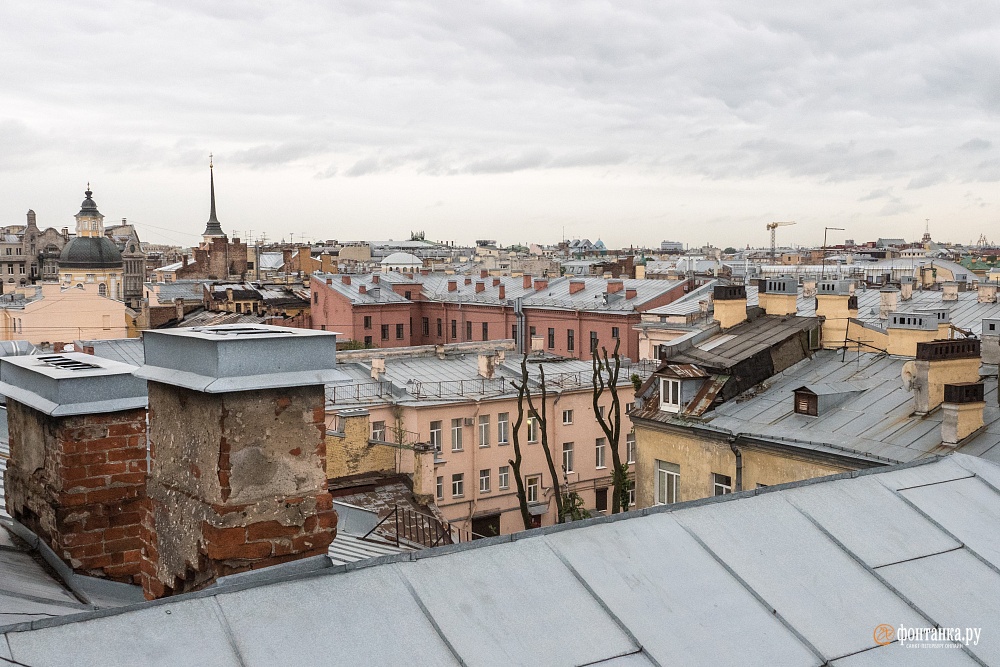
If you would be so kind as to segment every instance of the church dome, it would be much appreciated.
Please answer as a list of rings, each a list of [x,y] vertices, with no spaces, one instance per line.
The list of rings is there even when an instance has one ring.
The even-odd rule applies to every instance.
[[[92,191],[91,191],[88,182],[88,187],[85,193],[85,199],[81,205],[81,209],[77,216],[102,216],[98,210],[96,203],[92,198]]]
[[[105,236],[95,237],[82,237],[78,236],[65,245],[60,255],[59,262],[59,267],[104,269],[121,268],[123,264],[121,253],[113,242]]]

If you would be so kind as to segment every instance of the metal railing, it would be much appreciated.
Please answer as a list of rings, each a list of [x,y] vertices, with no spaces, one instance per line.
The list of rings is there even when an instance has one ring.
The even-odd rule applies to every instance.
[[[466,379],[446,381],[426,382],[415,380],[408,382],[409,391],[415,396],[420,398],[458,396],[463,396],[469,394],[501,394],[508,390],[507,378],[501,377]]]
[[[393,542],[397,547],[408,546],[419,548],[430,548],[441,545],[465,542],[481,537],[468,530],[458,528],[433,516],[421,513],[395,504],[392,510],[360,539],[366,540],[381,527],[380,535]]]
[[[344,403],[359,402],[364,400],[391,397],[392,383],[386,380],[344,385],[335,385],[329,388],[328,401],[335,405]]]

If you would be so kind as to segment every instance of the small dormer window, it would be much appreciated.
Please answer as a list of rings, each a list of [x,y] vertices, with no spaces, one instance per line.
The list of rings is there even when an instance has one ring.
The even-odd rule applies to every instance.
[[[681,381],[667,378],[661,378],[660,395],[660,406],[661,410],[673,412],[679,412],[681,405]]]
[[[794,409],[795,413],[811,416],[818,416],[818,396],[812,392],[806,391],[796,391],[794,395]]]

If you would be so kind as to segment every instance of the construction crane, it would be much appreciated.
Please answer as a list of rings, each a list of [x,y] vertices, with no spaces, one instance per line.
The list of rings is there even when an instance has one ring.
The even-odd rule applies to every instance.
[[[767,224],[767,228],[770,232],[770,240],[771,244],[770,251],[770,256],[771,264],[775,264],[776,240],[776,229],[781,226],[795,225],[795,221],[775,221]]]

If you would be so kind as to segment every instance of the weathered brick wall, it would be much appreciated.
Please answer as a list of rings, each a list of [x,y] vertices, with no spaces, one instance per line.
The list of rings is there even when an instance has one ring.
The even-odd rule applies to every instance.
[[[37,534],[53,551],[76,571],[113,580],[138,583],[141,557],[140,523],[144,514],[146,463],[145,409],[65,417],[51,417],[13,400],[8,400],[11,455],[5,478],[6,500],[9,514]]]
[[[335,479],[346,476],[370,472],[395,472],[396,466],[397,449],[389,444],[371,444],[370,439],[370,423],[368,414],[344,418],[344,436],[327,435],[327,474],[329,479]],[[391,424],[387,426],[386,439],[392,439]]]
[[[153,462],[147,489],[151,508],[145,522],[147,559],[143,564],[143,584],[147,597],[154,598],[204,587],[217,577],[324,553],[335,536],[337,519],[327,487],[324,394],[323,386],[290,388],[223,394],[207,394],[149,381],[150,413],[150,438]]]

